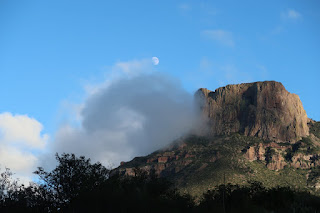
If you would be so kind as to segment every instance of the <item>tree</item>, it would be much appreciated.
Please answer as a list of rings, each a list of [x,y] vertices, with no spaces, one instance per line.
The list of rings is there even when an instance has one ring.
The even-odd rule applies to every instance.
[[[9,168],[5,168],[5,172],[4,170],[0,175],[0,202],[4,202],[6,200],[11,199],[11,198],[16,190],[20,187],[18,187],[18,182],[12,178],[12,174],[13,175]]]
[[[33,173],[39,175],[42,187],[47,188],[54,195],[54,199],[58,206],[64,205],[69,203],[81,193],[90,191],[94,189],[107,180],[109,176],[109,170],[107,169],[99,163],[91,164],[91,159],[87,159],[83,156],[77,157],[73,154],[69,154],[63,153],[60,157],[57,152],[56,157],[58,163],[57,167],[50,172],[45,171],[42,167],[38,167],[38,170]]]

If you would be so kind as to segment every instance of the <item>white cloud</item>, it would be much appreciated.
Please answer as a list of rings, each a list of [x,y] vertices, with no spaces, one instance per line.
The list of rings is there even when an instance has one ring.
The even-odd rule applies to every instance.
[[[300,13],[293,9],[287,9],[286,11],[281,13],[281,17],[284,19],[297,20],[302,18],[302,15]]]
[[[1,145],[0,152],[0,159],[1,165],[3,165],[13,170],[14,171],[18,171],[24,173],[29,171],[31,166],[37,161],[36,157],[30,153],[21,151],[17,148],[8,146]]]
[[[24,146],[27,148],[43,148],[48,140],[48,134],[40,134],[43,128],[42,124],[36,120],[25,115],[13,115],[10,113],[6,112],[1,114],[0,115],[0,140],[2,144],[8,144],[6,145],[15,144]]]
[[[256,64],[252,64],[252,67],[244,71],[234,64],[233,63],[229,63],[213,60],[204,56],[200,61],[198,70],[196,75],[192,72],[186,74],[188,83],[193,85],[197,88],[201,87],[214,88],[227,85],[228,84],[236,84],[255,81],[260,80],[265,80],[268,74],[267,68],[261,65],[257,66]]]
[[[205,30],[201,32],[201,35],[205,38],[212,40],[220,44],[227,46],[232,47],[235,45],[232,33],[231,32],[219,29],[217,30]]]
[[[33,118],[31,118],[26,115],[13,115],[9,112],[5,112],[0,114],[0,162],[1,168],[5,167],[10,168],[12,172],[16,174],[15,176],[18,177],[25,183],[30,180],[33,171],[35,171],[37,162],[38,159],[34,153],[43,150],[50,137],[46,134],[40,134],[43,128],[42,124]]]
[[[201,12],[203,12],[207,15],[213,16],[211,15],[217,15],[218,13],[218,9],[215,7],[214,7],[212,3],[214,2],[210,1],[207,1],[205,2],[201,2],[200,5]]]
[[[178,8],[183,11],[186,12],[191,10],[191,8],[190,4],[184,3],[182,3],[178,5]]]
[[[142,73],[149,73],[153,72],[153,67],[152,58],[147,58],[139,60],[134,60],[123,62],[121,61],[114,64],[113,66],[109,67],[105,67],[106,72],[105,76],[105,80],[101,83],[87,84],[84,87],[88,95],[92,95],[98,91],[103,88],[107,88],[111,83],[120,79],[127,78],[131,78],[141,74]]]
[[[152,59],[151,59],[147,58],[149,59],[135,60],[123,62],[118,62],[112,67],[112,71],[111,71],[113,75],[124,74],[125,74],[130,77],[135,76],[142,73],[143,72],[145,72],[151,67],[152,63]]]

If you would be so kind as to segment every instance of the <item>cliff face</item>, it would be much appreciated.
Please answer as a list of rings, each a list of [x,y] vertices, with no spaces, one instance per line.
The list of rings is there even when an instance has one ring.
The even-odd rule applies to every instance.
[[[200,106],[204,117],[208,118],[209,125],[211,134],[216,135],[227,135],[231,133],[241,133],[247,136],[256,136],[268,140],[279,142],[295,142],[309,134],[309,129],[307,124],[308,120],[307,115],[298,96],[287,91],[281,83],[273,81],[267,81],[263,82],[247,83],[235,85],[229,85],[216,89],[214,92],[206,89],[198,89],[196,96],[200,102]]]

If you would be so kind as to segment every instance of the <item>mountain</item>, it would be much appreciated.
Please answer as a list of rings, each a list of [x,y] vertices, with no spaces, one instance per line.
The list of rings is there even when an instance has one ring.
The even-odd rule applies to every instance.
[[[160,177],[165,177],[172,181],[182,192],[187,192],[193,195],[199,195],[211,188],[224,183],[238,184],[242,185],[254,181],[262,182],[266,187],[287,186],[319,193],[320,189],[320,123],[308,118],[300,100],[298,96],[287,91],[281,83],[273,81],[267,81],[224,86],[213,91],[201,88],[195,93],[195,99],[200,109],[203,120],[207,123],[206,134],[202,135],[187,135],[173,142],[170,146],[143,157],[137,157],[129,162],[122,162],[120,166],[111,172],[115,174],[134,176],[138,169],[149,173],[153,172]]]
[[[298,96],[287,91],[281,83],[273,81],[267,81],[263,82],[247,83],[235,85],[230,85],[216,89],[214,92],[206,89],[199,89],[196,94],[199,103],[204,115],[209,118],[209,124],[211,132],[215,135],[224,135],[232,133],[240,133],[247,136],[256,136],[267,140],[271,140],[279,142],[295,142],[303,137],[308,136],[309,130],[307,123],[308,120],[307,115]]]

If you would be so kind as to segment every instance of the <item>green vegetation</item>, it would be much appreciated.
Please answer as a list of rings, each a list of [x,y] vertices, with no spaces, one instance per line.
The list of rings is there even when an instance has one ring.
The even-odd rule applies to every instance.
[[[311,194],[286,185],[271,187],[267,187],[260,182],[252,180],[243,185],[226,183],[214,185],[211,189],[205,191],[197,200],[188,193],[181,194],[168,180],[156,177],[154,171],[149,174],[138,168],[134,169],[136,174],[132,177],[109,176],[109,171],[99,163],[92,164],[90,160],[83,157],[79,158],[72,154],[55,155],[58,162],[57,167],[49,172],[41,168],[36,171],[41,180],[38,184],[33,184],[27,187],[18,185],[11,177],[10,169],[5,171],[0,175],[0,212],[106,212],[192,212],[269,212],[320,212],[320,197]],[[311,175],[317,178],[320,172],[319,168],[313,170]],[[260,164],[253,163],[253,174]],[[215,165],[217,169],[226,162],[222,162]],[[292,175],[286,172],[285,176]],[[226,182],[230,180],[226,178]]]
[[[305,155],[316,155],[320,153],[320,147],[316,145],[309,135],[308,137],[304,137],[299,141],[294,144],[292,144],[290,148],[286,150],[285,158],[287,162],[292,162],[292,158],[295,154],[300,153],[304,154]]]
[[[225,181],[233,184],[246,185],[248,180],[257,181],[263,183],[266,188],[281,186],[295,187],[302,190],[310,190],[308,183],[308,169],[297,169],[290,166],[293,156],[300,152],[306,153],[310,152],[311,148],[316,147],[308,138],[304,138],[300,141],[294,144],[285,143],[279,144],[284,150],[280,152],[283,156],[288,164],[285,168],[278,171],[274,171],[267,168],[266,165],[271,162],[273,157],[276,153],[275,148],[267,147],[264,156],[265,161],[256,161],[250,162],[244,158],[244,154],[247,152],[248,148],[260,144],[268,145],[271,141],[265,141],[256,137],[249,137],[237,134],[208,138],[194,136],[183,140],[188,146],[184,147],[182,151],[186,153],[191,153],[197,157],[191,159],[192,163],[185,167],[177,173],[168,177],[181,192],[191,194],[192,196],[201,197],[202,193],[212,188],[216,185],[224,184]],[[179,161],[175,161],[174,167],[179,164]],[[178,160],[183,162],[183,158]],[[315,154],[314,157],[319,156]]]
[[[315,145],[314,143],[310,137],[311,136],[302,138],[301,142],[303,143],[303,147],[306,154],[316,154],[320,152],[320,147]]]
[[[317,164],[320,158],[318,147],[314,141],[313,136],[303,138],[295,144],[284,143],[280,144],[281,148],[272,148],[273,144],[256,137],[249,137],[237,134],[215,137],[208,137],[190,136],[182,139],[166,149],[155,152],[145,157],[138,157],[125,164],[120,168],[134,168],[135,176],[129,177],[109,176],[109,171],[99,163],[92,164],[90,159],[69,154],[55,155],[59,165],[52,171],[46,171],[41,167],[35,172],[39,177],[39,182],[26,187],[18,184],[11,176],[10,170],[4,171],[0,178],[0,212],[125,212],[133,211],[150,212],[239,212],[243,211],[252,212],[311,212],[320,211],[319,202],[319,194],[320,170],[320,166],[309,169],[297,169],[290,166],[293,157],[299,153],[308,154],[312,153],[310,163]],[[158,157],[165,153],[169,156],[173,154],[173,160],[169,160],[166,164],[167,179],[157,178],[153,169],[149,174],[139,168],[148,165],[156,165]],[[264,145],[265,149],[263,160],[259,161],[255,160],[250,161],[244,157],[250,147],[257,147],[262,146],[258,144]],[[288,165],[283,169],[276,171],[268,169],[266,165],[274,161],[275,154],[283,154]],[[152,163],[147,163],[148,159],[155,159]],[[254,155],[260,151],[256,148]]]
[[[307,184],[306,186],[307,178],[306,176],[308,172],[307,170],[291,168],[292,167],[286,167],[283,169],[278,171],[274,171],[266,168],[265,164],[262,163],[257,161],[253,161],[255,162],[248,162],[248,167],[252,170],[248,174],[249,180],[254,181],[262,182],[263,183],[265,187],[270,188],[280,186],[284,186],[288,187],[297,188],[301,190],[307,190]]]
[[[271,162],[272,158],[272,157],[275,153],[275,150],[273,148],[269,147],[267,147],[265,155],[265,159],[267,163],[267,164]]]
[[[292,148],[293,152],[307,154],[305,155],[316,154],[320,152],[320,147],[314,144],[314,143],[310,137],[310,136],[308,137],[304,137],[299,141],[295,144],[294,144]]]
[[[248,181],[257,181],[262,183],[266,188],[270,188],[280,186],[294,187],[302,190],[306,190],[319,195],[319,191],[312,190],[314,186],[319,180],[314,177],[312,182],[308,167],[318,163],[320,156],[320,151],[312,136],[306,137],[293,144],[287,143],[281,143],[275,144],[257,137],[250,137],[235,133],[235,134],[211,137],[201,137],[193,135],[181,139],[175,142],[176,143],[166,149],[155,152],[145,157],[137,158],[123,166],[127,168],[142,167],[147,165],[152,166],[157,166],[157,158],[166,152],[174,152],[173,160],[168,160],[163,174],[183,193],[187,193],[199,199],[204,192],[213,188],[217,185],[228,183],[237,184],[241,186],[246,186]],[[255,156],[259,151],[261,145],[265,151],[260,154],[260,160],[249,161],[245,156],[250,146],[255,148]],[[273,171],[266,166],[271,163],[288,164],[278,171]],[[302,158],[295,158],[295,162],[292,161],[293,157],[299,154],[306,155],[312,155],[311,160],[305,160]],[[276,162],[275,155],[284,156],[285,162]],[[292,167],[293,162],[296,165],[303,164],[305,169]],[[147,163],[147,159],[156,159],[151,163]],[[179,145],[185,144],[184,147]]]
[[[164,179],[157,178],[152,174],[148,175],[139,169],[135,169],[136,175],[133,177],[119,177],[117,176],[109,177],[109,171],[99,163],[92,164],[89,160],[82,156],[79,158],[72,154],[62,154],[60,157],[57,153],[56,157],[58,164],[56,168],[49,172],[40,167],[35,173],[39,175],[40,180],[38,184],[33,184],[27,187],[22,185],[18,185],[16,181],[12,179],[12,174],[9,169],[2,173],[0,177],[0,212],[141,212],[161,212],[165,211],[182,212],[190,212],[195,204],[189,195],[180,195],[170,182]]]
[[[60,156],[56,153],[56,160],[58,161],[58,165],[55,169],[50,172],[45,171],[43,168],[39,167],[34,173],[38,175],[43,186],[51,195],[55,197],[55,201],[60,205],[64,205],[72,200],[84,191],[91,191],[95,187],[107,180],[109,172],[106,168],[99,163],[91,164],[90,159],[86,159],[82,156],[78,158],[73,154],[63,154]]]
[[[224,180],[230,183],[243,185],[247,183],[248,175],[251,169],[250,166],[246,165],[243,160],[243,153],[251,146],[257,145],[258,143],[268,144],[269,142],[256,137],[249,137],[238,134],[232,134],[232,135],[213,137],[203,137],[193,136],[185,139],[184,142],[189,145],[183,149],[186,152],[192,152],[198,157],[191,159],[193,160],[192,164],[188,165],[184,169],[170,177],[170,180],[174,182],[181,192],[185,193],[189,193],[193,196],[199,197],[204,192],[214,187],[215,185],[224,184]]]
[[[305,192],[298,192],[288,187],[277,187],[269,189],[265,188],[260,182],[249,182],[250,185],[244,186],[234,185],[230,184],[217,186],[214,190],[210,190],[204,194],[199,206],[197,208],[198,211],[203,212],[289,212],[317,212],[320,206],[319,197],[317,197]]]
[[[316,186],[317,183],[320,179],[320,166],[317,167],[313,168],[312,168],[309,174],[308,180],[308,184],[311,188],[312,187]]]
[[[320,122],[317,122],[313,123],[309,123],[309,132],[311,133],[320,139]]]

